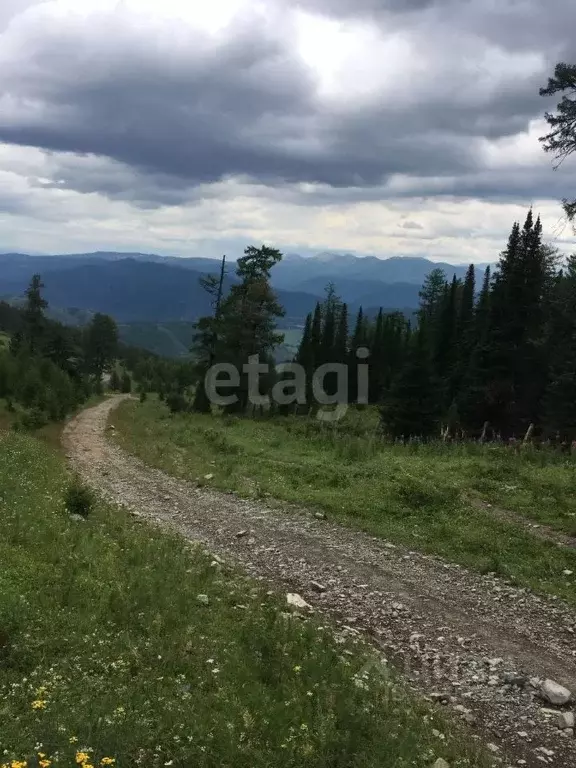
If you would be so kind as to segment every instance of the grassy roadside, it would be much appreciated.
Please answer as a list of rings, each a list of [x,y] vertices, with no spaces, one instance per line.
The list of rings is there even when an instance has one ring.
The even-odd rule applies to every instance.
[[[55,450],[62,452],[61,439],[62,433],[68,419],[73,417],[73,413],[65,420],[55,422],[51,422],[37,429],[33,430],[30,434],[42,441]],[[8,409],[6,401],[0,397],[0,432],[14,429],[16,423],[23,410],[22,408],[17,405],[11,410]],[[92,395],[81,408],[87,408],[95,405],[105,399],[105,395]]]
[[[326,628],[313,621],[301,621],[284,612],[272,594],[179,539],[142,525],[115,509],[99,503],[85,520],[73,520],[65,509],[64,494],[69,482],[62,458],[45,444],[25,434],[3,433],[0,444],[0,765],[15,768],[48,768],[52,766],[91,766],[208,768],[331,767],[430,766],[439,755],[453,766],[488,766],[457,728],[402,692],[383,667],[375,663],[368,650],[337,642]]]
[[[474,507],[464,497],[473,490],[465,478],[472,476],[481,478],[490,472],[502,479],[509,470],[484,453],[423,449],[415,452],[401,446],[385,446],[353,427],[340,438],[330,439],[316,430],[316,422],[307,433],[306,420],[289,419],[269,421],[189,415],[170,416],[163,405],[152,399],[144,404],[126,401],[112,417],[122,444],[147,462],[182,478],[197,479],[211,473],[210,485],[254,497],[270,497],[323,509],[342,523],[451,560],[483,572],[494,571],[520,585],[561,596],[576,605],[576,551],[563,549],[541,540],[516,525],[495,520],[488,512]],[[561,469],[553,465],[540,469],[550,472],[551,483]]]

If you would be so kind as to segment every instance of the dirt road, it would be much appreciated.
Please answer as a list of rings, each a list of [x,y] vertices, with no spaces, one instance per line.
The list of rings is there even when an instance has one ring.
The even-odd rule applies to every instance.
[[[367,634],[389,660],[398,666],[414,688],[431,697],[466,722],[506,765],[576,766],[576,740],[573,733],[557,729],[558,711],[574,711],[576,703],[556,709],[541,699],[540,682],[548,677],[576,692],[576,612],[558,601],[534,595],[492,577],[470,573],[465,569],[333,524],[306,511],[271,508],[174,479],[127,454],[105,436],[108,416],[120,398],[116,397],[81,413],[64,431],[65,450],[73,466],[108,499],[123,504],[135,513],[201,542],[221,557],[240,564],[247,572],[287,592],[297,592],[318,611],[325,611],[347,632]]]

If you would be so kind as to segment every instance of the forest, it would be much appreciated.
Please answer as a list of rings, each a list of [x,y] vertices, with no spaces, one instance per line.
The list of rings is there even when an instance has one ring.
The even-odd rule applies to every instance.
[[[530,209],[523,224],[515,222],[495,268],[487,268],[482,285],[476,285],[474,268],[471,264],[464,280],[450,279],[439,268],[430,272],[420,292],[420,305],[415,317],[381,311],[375,317],[365,316],[361,308],[355,319],[348,316],[348,308],[328,285],[325,300],[308,316],[296,359],[307,372],[306,402],[289,412],[308,414],[319,406],[312,393],[311,379],[319,366],[338,363],[349,366],[348,402],[358,403],[356,366],[367,361],[369,368],[369,404],[379,406],[383,432],[394,438],[524,438],[528,432],[534,438],[573,440],[576,436],[576,257],[570,256],[564,264],[558,252],[543,241],[541,222]],[[283,314],[269,283],[270,271],[282,256],[277,250],[251,248],[239,262],[239,283],[223,298],[218,295],[218,280],[208,281],[208,289],[215,296],[215,313],[197,323],[196,348],[201,374],[216,362],[233,362],[240,370],[242,361],[255,354],[266,362],[279,338],[274,321]],[[230,410],[245,411],[248,406],[248,387],[244,376],[240,377],[238,402]],[[210,405],[199,386],[193,410],[209,411]],[[271,391],[278,374],[262,381],[263,391]],[[370,351],[366,361],[358,359],[357,351],[364,347]]]
[[[148,352],[118,342],[118,329],[113,317],[97,312],[88,325],[79,329],[63,325],[46,317],[47,303],[42,294],[43,285],[40,275],[34,275],[26,292],[23,309],[0,301],[0,329],[8,338],[8,343],[0,347],[0,399],[5,400],[7,412],[12,414],[11,423],[17,428],[36,429],[52,421],[60,421],[87,402],[89,398],[103,394],[105,380],[111,390],[130,392],[133,386],[132,370],[144,378],[157,391],[173,386],[186,386],[192,383],[189,372],[190,365],[162,359]]]
[[[433,269],[421,287],[419,308],[413,316],[381,310],[376,314],[349,316],[348,307],[328,284],[325,298],[307,318],[296,358],[306,375],[305,397],[289,408],[272,403],[268,414],[311,415],[321,408],[311,385],[316,371],[327,364],[345,365],[349,374],[344,396],[348,404],[378,406],[383,434],[394,439],[522,439],[527,436],[567,444],[576,438],[576,255],[562,261],[560,254],[543,240],[541,222],[530,209],[523,224],[515,222],[495,268],[487,268],[481,285],[476,284],[474,265],[470,265],[464,279],[448,278],[441,269]],[[215,363],[231,363],[240,370],[251,355],[270,364],[270,373],[260,381],[260,394],[270,393],[279,380],[290,385],[290,375],[275,367],[272,351],[283,340],[276,323],[284,312],[270,284],[270,272],[283,256],[276,248],[250,246],[238,261],[237,282],[224,295],[220,279],[208,275],[201,283],[212,299],[213,313],[197,321],[191,357],[178,362],[120,344],[115,320],[98,312],[84,329],[67,327],[46,318],[40,275],[32,277],[22,310],[0,303],[0,329],[10,335],[9,347],[0,352],[0,395],[11,409],[19,405],[22,425],[35,426],[63,418],[94,394],[101,394],[104,373],[110,389],[128,392],[134,388],[143,400],[149,392],[158,392],[173,412],[189,409],[206,413],[214,409],[202,383]],[[236,389],[237,403],[226,410],[242,413],[255,412],[249,401],[247,376],[241,373]],[[358,365],[368,365],[368,396],[358,392]],[[338,400],[334,375],[324,376],[324,391]],[[364,348],[366,360],[357,354]]]

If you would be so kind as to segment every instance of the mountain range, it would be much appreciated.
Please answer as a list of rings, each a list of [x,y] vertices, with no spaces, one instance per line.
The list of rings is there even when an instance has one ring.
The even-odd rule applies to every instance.
[[[211,310],[209,298],[198,283],[201,275],[219,272],[220,263],[215,259],[164,257],[153,254],[103,252],[45,256],[11,253],[0,254],[0,297],[13,299],[22,295],[33,273],[41,274],[45,285],[44,294],[58,319],[81,325],[92,313],[99,311],[112,315],[120,325],[124,340],[170,355],[186,353],[192,333],[190,324]],[[368,314],[380,307],[412,313],[417,306],[420,287],[427,274],[438,266],[449,276],[464,277],[466,266],[434,263],[424,258],[396,257],[385,259],[373,257],[357,257],[351,254],[322,253],[311,258],[289,253],[272,271],[272,283],[287,313],[281,325],[287,329],[300,329],[306,315],[323,296],[326,285],[332,281],[338,293],[354,314],[361,305]],[[231,259],[227,266],[225,290],[235,281],[235,263]]]

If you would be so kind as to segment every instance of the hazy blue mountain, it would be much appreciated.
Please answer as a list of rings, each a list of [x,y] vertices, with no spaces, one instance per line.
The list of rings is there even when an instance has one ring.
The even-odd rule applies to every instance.
[[[89,312],[101,311],[110,314],[121,323],[136,321],[146,322],[183,321],[192,321],[211,311],[209,298],[198,283],[202,272],[162,262],[140,261],[132,258],[117,260],[98,260],[74,265],[66,269],[43,270],[44,294],[50,305],[63,309],[71,307]],[[286,320],[300,319],[313,309],[319,297],[300,291],[288,291],[278,290],[279,299],[286,310]],[[12,297],[22,295],[32,274],[27,271],[17,278],[6,279],[0,265],[0,296]],[[227,276],[224,288],[229,288],[232,278]]]
[[[449,278],[454,274],[463,278],[467,265],[452,265],[445,263],[435,263],[421,257],[395,257],[380,259],[372,256],[358,257],[353,255],[324,252],[312,257],[303,257],[296,254],[287,254],[281,263],[274,268],[273,281],[277,288],[315,293],[333,279],[342,295],[347,289],[345,283],[359,282],[406,283],[420,286],[428,273],[435,267],[443,269]],[[127,260],[146,263],[155,263],[198,272],[217,272],[219,268],[219,259],[165,257],[153,254],[105,252],[82,254],[34,256],[23,254],[0,254],[0,280],[25,279],[35,271],[45,274],[49,272],[66,270],[81,266],[100,264],[111,264]],[[235,268],[234,259],[228,259],[228,272],[233,275]],[[478,265],[479,278],[484,265]]]
[[[209,299],[199,284],[200,275],[219,272],[220,260],[201,258],[179,258],[137,253],[97,252],[84,254],[52,255],[0,254],[0,297],[21,297],[33,273],[42,274],[51,315],[62,322],[77,325],[86,323],[94,312],[101,311],[114,316],[120,325],[121,336],[124,341],[169,356],[186,355],[192,338],[192,324],[198,317],[211,311]],[[390,310],[400,310],[410,316],[418,304],[418,293],[425,276],[435,267],[443,268],[449,278],[454,274],[462,277],[466,268],[434,263],[422,258],[397,258],[383,259],[325,252],[311,258],[288,253],[282,262],[273,269],[273,283],[287,314],[281,324],[287,331],[286,343],[278,351],[278,359],[292,358],[306,316],[323,297],[327,282],[334,282],[337,292],[349,305],[351,317],[361,305],[367,314],[375,314],[380,306]],[[235,281],[235,262],[230,260],[227,266],[226,289]]]

